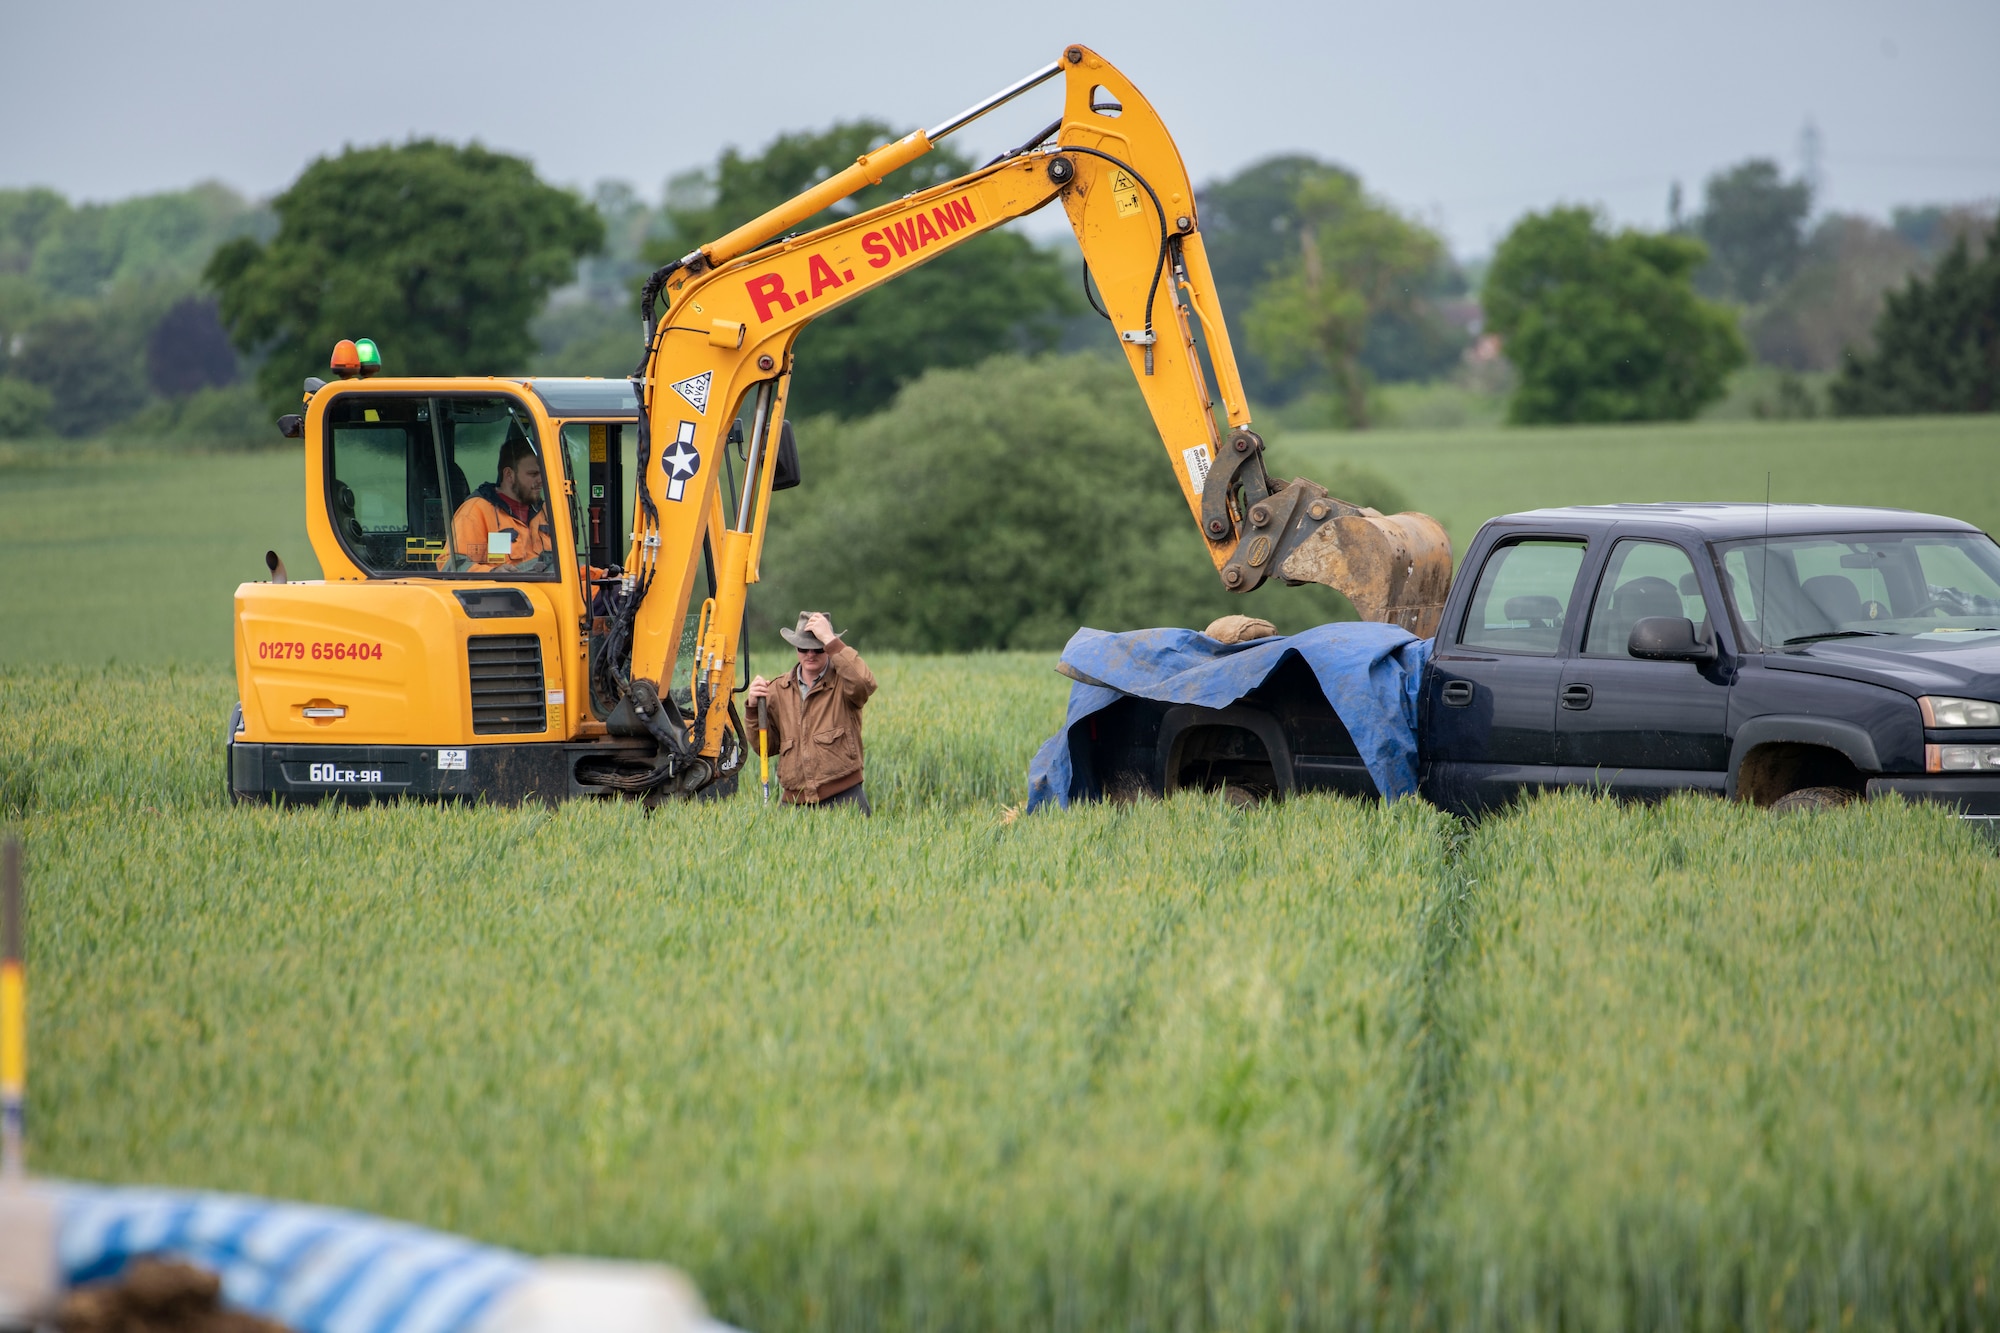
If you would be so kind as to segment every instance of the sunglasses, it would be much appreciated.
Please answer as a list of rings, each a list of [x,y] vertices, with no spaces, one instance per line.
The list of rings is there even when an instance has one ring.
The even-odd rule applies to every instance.
[[[806,648],[800,647],[795,650],[803,655],[819,655],[824,654],[826,650],[823,648]]]

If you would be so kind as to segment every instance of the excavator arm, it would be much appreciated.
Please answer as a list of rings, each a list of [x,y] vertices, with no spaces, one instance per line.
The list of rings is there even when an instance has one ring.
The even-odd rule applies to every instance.
[[[1148,405],[1189,508],[1226,588],[1247,592],[1270,578],[1327,584],[1348,594],[1362,616],[1432,633],[1451,578],[1450,546],[1441,527],[1425,515],[1383,516],[1337,499],[1309,480],[1276,481],[1266,473],[1202,242],[1194,192],[1175,144],[1150,104],[1118,70],[1084,46],[1069,46],[1057,61],[937,127],[883,146],[783,205],[655,272],[643,293],[647,354],[636,380],[641,404],[633,541],[621,584],[613,590],[614,626],[608,659],[633,713],[663,744],[662,780],[692,792],[722,768],[747,585],[757,581],[795,340],[810,320],[993,228],[1061,199],[1082,249],[1090,278]],[[801,235],[782,233],[927,152],[944,136],[1027,90],[1057,77],[1064,81],[1064,114],[1031,142],[967,175]],[[719,487],[730,424],[748,412],[746,472],[729,520]],[[694,662],[677,661],[705,536],[714,557],[714,597],[699,610]],[[683,719],[662,697],[683,680],[692,692],[693,716]],[[1201,356],[1204,349],[1228,429],[1219,426]]]

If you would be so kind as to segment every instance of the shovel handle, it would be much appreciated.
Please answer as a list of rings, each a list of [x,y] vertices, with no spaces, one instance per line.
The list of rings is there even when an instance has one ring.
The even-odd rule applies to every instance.
[[[768,699],[759,699],[758,705],[760,775],[768,798],[769,772],[768,739]]]

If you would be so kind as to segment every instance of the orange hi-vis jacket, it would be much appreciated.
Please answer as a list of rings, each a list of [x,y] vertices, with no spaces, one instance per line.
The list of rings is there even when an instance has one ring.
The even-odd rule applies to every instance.
[[[469,559],[477,572],[492,572],[503,566],[529,561],[555,547],[546,507],[537,508],[522,516],[524,506],[501,494],[493,482],[482,484],[458,509],[454,515],[452,551],[439,556],[439,568],[445,568],[453,551]]]

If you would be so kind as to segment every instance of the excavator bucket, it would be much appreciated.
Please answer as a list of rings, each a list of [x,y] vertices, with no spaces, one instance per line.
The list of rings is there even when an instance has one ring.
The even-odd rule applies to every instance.
[[[1437,519],[1416,512],[1384,516],[1370,508],[1358,512],[1335,517],[1306,536],[1280,564],[1278,574],[1289,583],[1320,583],[1346,594],[1363,620],[1399,625],[1422,638],[1435,634],[1452,580],[1453,564],[1450,539]]]
[[[1197,520],[1210,542],[1224,587],[1248,593],[1274,574],[1289,584],[1319,583],[1346,594],[1363,620],[1395,624],[1423,638],[1434,635],[1452,582],[1453,564],[1449,537],[1437,520],[1420,512],[1389,515],[1339,499],[1309,479],[1274,480],[1265,469],[1263,438],[1246,426],[1233,429],[1201,486]]]

